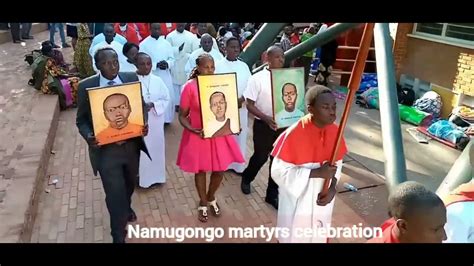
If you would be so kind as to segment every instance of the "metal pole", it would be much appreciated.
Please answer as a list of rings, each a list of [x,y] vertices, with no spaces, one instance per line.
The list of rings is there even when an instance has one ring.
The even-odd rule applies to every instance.
[[[393,191],[394,186],[406,181],[406,168],[401,129],[397,96],[396,83],[393,57],[392,50],[392,43],[389,31],[389,27],[388,23],[376,23],[374,30],[376,61],[379,95],[380,115],[383,146],[385,157],[385,175],[388,186],[389,192]]]
[[[336,142],[333,149],[330,164],[334,165],[336,160],[346,124],[349,117],[351,106],[354,101],[355,95],[360,85],[370,47],[373,36],[374,23],[366,23],[364,29],[355,61],[352,70],[348,86],[349,90],[348,96],[346,98],[344,110],[340,121],[338,130],[337,135]],[[321,194],[324,195],[329,191],[330,180],[325,180]]]
[[[281,30],[287,23],[265,23],[258,31],[252,39],[248,45],[240,55],[240,59],[248,65],[251,70],[253,65],[258,59],[259,59],[261,55],[273,42],[275,38]]]
[[[472,139],[465,148],[461,154],[455,162],[445,178],[437,190],[436,193],[442,198],[451,192],[459,186],[464,183],[468,182],[473,178],[474,148],[474,142]]]
[[[336,23],[322,32],[312,37],[306,41],[297,45],[289,50],[285,52],[285,61],[289,62],[301,56],[305,53],[323,45],[329,42],[337,37],[341,34],[360,25],[360,23]],[[255,73],[259,71],[264,68],[267,64],[265,64],[253,70],[252,72]]]

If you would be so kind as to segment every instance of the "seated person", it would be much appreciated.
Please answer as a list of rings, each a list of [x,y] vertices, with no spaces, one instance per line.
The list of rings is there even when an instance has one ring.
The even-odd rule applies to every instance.
[[[35,89],[40,90],[45,94],[58,94],[59,98],[59,102],[61,110],[64,110],[68,107],[76,106],[77,93],[77,89],[79,78],[73,77],[64,69],[58,64],[56,60],[62,61],[64,63],[62,56],[58,57],[59,54],[54,52],[53,46],[49,40],[42,43],[41,54],[35,60],[31,66],[32,68],[32,78],[29,82]]]

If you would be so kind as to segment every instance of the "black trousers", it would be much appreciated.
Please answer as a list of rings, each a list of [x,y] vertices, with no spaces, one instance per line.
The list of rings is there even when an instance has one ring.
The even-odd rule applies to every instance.
[[[13,42],[14,41],[19,41],[21,40],[20,35],[20,23],[10,23],[10,28]]]
[[[309,78],[310,71],[312,59],[311,57],[309,57],[303,56],[299,58],[300,65],[304,67],[305,81],[305,86],[307,86]]]
[[[101,148],[100,162],[98,171],[99,171],[106,197],[106,205],[110,215],[111,234],[114,242],[124,242],[126,236],[125,229],[128,221],[128,217],[131,211],[131,199],[138,176],[140,152],[138,145],[135,141],[126,141],[123,145],[113,144],[106,145]]]
[[[22,38],[26,39],[27,38],[30,36],[31,26],[32,28],[32,23],[22,23],[22,28],[21,30]]]
[[[273,148],[274,143],[278,137],[286,128],[275,131],[270,128],[266,123],[258,119],[254,119],[253,130],[253,134],[254,152],[250,159],[247,167],[242,174],[243,182],[249,185],[255,178],[262,166],[266,163]],[[268,182],[268,186],[266,192],[266,197],[270,199],[274,199],[278,198],[278,186],[271,177],[271,167],[273,159],[270,155],[269,177]]]

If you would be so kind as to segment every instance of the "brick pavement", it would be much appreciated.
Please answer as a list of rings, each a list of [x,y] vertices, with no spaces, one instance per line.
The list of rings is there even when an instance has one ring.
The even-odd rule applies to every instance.
[[[57,102],[57,96],[43,95],[26,83],[31,77],[31,69],[24,60],[24,56],[34,49],[38,49],[41,42],[49,38],[47,32],[35,34],[35,40],[29,40],[22,44],[6,43],[0,45],[0,102],[0,214],[0,242],[15,242],[28,240],[36,207],[35,194],[37,183],[46,174],[45,164],[49,159],[49,151],[56,132],[55,124],[59,113]],[[65,52],[65,59],[70,61],[70,53]]]
[[[75,110],[61,112],[57,134],[54,145],[54,152],[49,163],[48,174],[52,177],[44,182],[44,188],[50,188],[50,193],[42,193],[39,204],[39,211],[34,228],[31,242],[111,242],[109,220],[109,216],[105,205],[104,194],[100,178],[93,176],[88,158],[86,143],[77,132],[75,124]],[[268,172],[268,162],[263,168],[252,185],[252,194],[244,195],[240,190],[240,177],[227,172],[222,184],[217,193],[217,197],[223,210],[222,216],[217,218],[211,216],[206,225],[197,220],[197,203],[199,199],[194,184],[194,175],[182,172],[176,165],[176,156],[182,128],[177,121],[165,128],[167,182],[157,187],[146,189],[137,189],[133,196],[132,205],[138,216],[137,224],[141,226],[158,227],[225,227],[239,227],[276,226],[276,211],[264,201]],[[366,207],[362,208],[365,213],[357,214],[358,210],[352,210],[355,200],[346,197],[352,193],[344,193],[345,197],[338,196],[335,214],[338,218],[334,225],[352,225],[355,221],[366,224],[363,215],[367,215]],[[213,242],[266,242],[263,238],[249,239],[231,239],[224,237]],[[367,206],[366,202],[372,198],[387,197],[383,192],[375,196],[371,194],[367,197],[359,194],[359,206]],[[175,242],[175,239],[131,239],[127,242]],[[331,242],[360,242],[364,239],[335,239]],[[205,242],[205,238],[187,240],[184,242]],[[248,140],[248,149],[252,152],[251,133]],[[56,185],[50,184],[52,179],[59,179]],[[376,219],[371,225],[376,225],[381,219]],[[338,190],[344,192],[343,188],[339,187]]]

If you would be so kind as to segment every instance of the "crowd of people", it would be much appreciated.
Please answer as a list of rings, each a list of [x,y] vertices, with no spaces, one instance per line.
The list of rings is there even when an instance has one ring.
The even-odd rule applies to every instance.
[[[222,212],[216,193],[222,181],[224,171],[233,171],[242,177],[240,187],[243,194],[252,194],[251,183],[266,162],[271,160],[265,201],[278,210],[277,226],[290,229],[290,235],[278,238],[279,242],[328,242],[326,237],[299,237],[293,232],[298,228],[312,228],[331,225],[337,183],[341,175],[343,158],[348,151],[343,139],[339,148],[334,166],[329,164],[338,129],[336,123],[336,100],[324,77],[319,84],[307,89],[305,97],[306,115],[288,128],[278,128],[273,116],[270,70],[285,67],[285,51],[310,38],[327,27],[310,25],[300,37],[291,26],[285,27],[279,44],[273,44],[265,51],[265,60],[269,65],[253,75],[248,65],[238,59],[242,49],[254,35],[259,26],[252,23],[242,25],[234,23],[105,23],[102,28],[85,23],[68,23],[67,34],[73,39],[74,59],[72,66],[65,64],[54,40],[43,42],[40,53],[33,62],[33,77],[31,85],[45,93],[55,93],[59,95],[62,109],[72,106],[78,106],[76,123],[81,135],[88,143],[91,163],[95,174],[100,173],[106,197],[106,204],[110,214],[111,232],[114,243],[124,243],[126,239],[126,224],[138,220],[131,206],[131,198],[136,185],[145,188],[166,182],[164,126],[174,121],[176,113],[183,129],[176,164],[182,171],[194,174],[196,189],[199,195],[198,218],[203,224],[209,220],[209,212],[214,216],[220,216]],[[403,184],[389,197],[390,219],[383,225],[384,235],[371,242],[441,242],[445,240],[446,208],[441,199],[418,183],[408,182]],[[100,145],[94,133],[87,89],[121,84],[141,81],[145,124],[142,136],[106,145]],[[242,129],[239,135],[216,134],[211,138],[203,138],[202,119],[197,81],[198,75],[210,75],[218,73],[236,73],[239,113]],[[250,160],[246,163],[248,127],[248,112],[255,117],[252,128],[254,149]],[[292,64],[305,67],[305,75],[307,79],[313,54],[309,52]],[[329,182],[328,194],[319,194],[325,181]],[[450,235],[458,235],[455,227],[449,225]],[[472,186],[464,199],[472,199]],[[210,183],[207,189],[206,173],[210,173]],[[52,32],[62,28],[52,23]],[[452,211],[449,217],[461,217]],[[124,102],[124,111],[130,103]],[[62,39],[64,49],[67,43]]]

